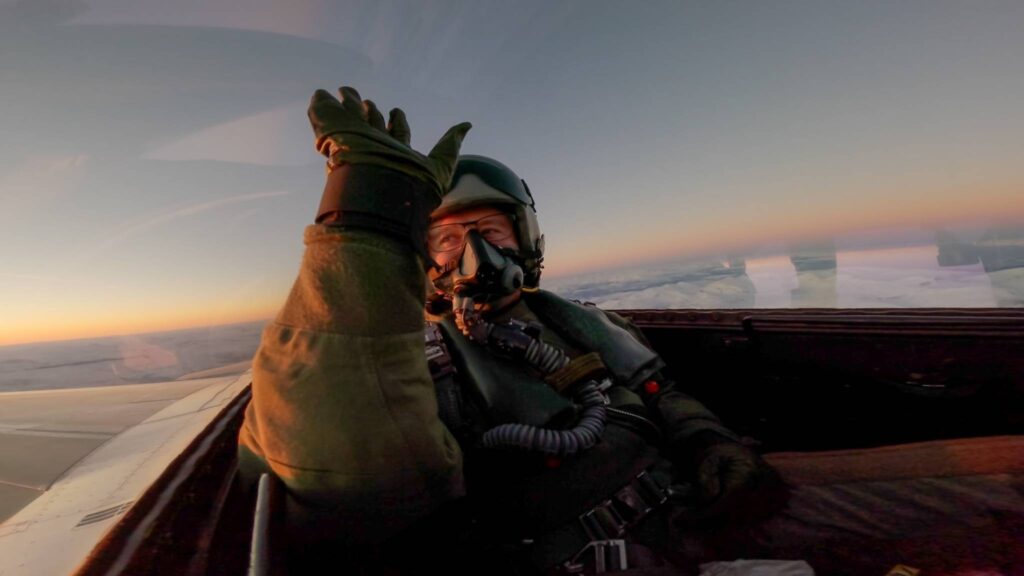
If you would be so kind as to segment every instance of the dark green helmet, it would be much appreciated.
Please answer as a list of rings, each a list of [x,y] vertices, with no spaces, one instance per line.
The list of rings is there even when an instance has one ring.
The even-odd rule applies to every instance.
[[[508,167],[494,159],[476,155],[461,155],[454,171],[450,192],[443,198],[440,206],[432,213],[431,218],[436,219],[464,209],[480,206],[494,206],[509,213],[513,219],[520,248],[519,254],[524,274],[524,287],[537,288],[543,262],[544,240],[537,220],[534,200],[525,182]]]

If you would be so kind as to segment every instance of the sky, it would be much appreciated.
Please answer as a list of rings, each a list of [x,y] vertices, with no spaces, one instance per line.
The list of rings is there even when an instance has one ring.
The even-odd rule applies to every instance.
[[[482,2],[254,0],[241,11],[235,1],[83,0],[0,1],[0,331],[0,344],[152,331],[268,318],[281,305],[299,264],[303,228],[313,218],[323,182],[323,160],[314,152],[305,109],[313,90],[350,84],[384,108],[403,107],[411,121],[414,148],[427,151],[450,124],[474,122],[462,151],[497,157],[530,183],[547,240],[546,279],[570,285],[574,276],[713,254],[771,258],[794,244],[825,238],[883,249],[924,243],[940,229],[983,229],[1024,219],[1024,34],[1024,4],[1017,2]]]

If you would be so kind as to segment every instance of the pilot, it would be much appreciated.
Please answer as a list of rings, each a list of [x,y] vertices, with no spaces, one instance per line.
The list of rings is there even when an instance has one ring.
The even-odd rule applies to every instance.
[[[349,550],[381,550],[381,543],[435,541],[441,526],[472,526],[473,549],[509,557],[534,569],[585,572],[658,564],[671,555],[671,533],[684,506],[690,517],[734,517],[750,505],[776,499],[776,474],[703,406],[660,374],[664,364],[636,329],[620,316],[538,289],[545,249],[531,194],[524,181],[496,159],[458,154],[469,123],[451,127],[427,156],[409,148],[409,127],[401,110],[392,110],[386,123],[376,105],[343,86],[340,101],[322,89],[314,94],[309,111],[318,150],[328,158],[327,182],[316,221],[305,233],[306,250],[296,283],[278,316],[265,330],[253,366],[253,394],[239,438],[240,472],[250,483],[259,472],[271,471],[287,486],[291,534],[300,541],[328,540]],[[383,557],[367,553],[366,561],[379,563]]]

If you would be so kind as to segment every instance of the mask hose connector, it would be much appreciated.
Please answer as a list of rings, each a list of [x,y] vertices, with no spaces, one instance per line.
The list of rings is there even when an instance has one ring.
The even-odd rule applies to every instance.
[[[473,307],[473,298],[457,294],[453,300],[456,325],[466,337],[489,347],[502,355],[525,362],[546,376],[564,368],[570,361],[569,357],[556,346],[544,342],[538,337],[542,328],[536,324],[513,320],[503,323],[491,323],[483,319]]]
[[[483,344],[487,344],[490,330],[490,323],[486,322],[474,308],[474,300],[472,296],[468,296],[458,293],[453,297],[453,310],[455,322],[457,327],[468,339]]]

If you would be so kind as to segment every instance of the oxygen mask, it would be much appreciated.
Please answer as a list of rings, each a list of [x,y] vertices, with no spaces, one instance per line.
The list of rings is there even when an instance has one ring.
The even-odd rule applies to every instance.
[[[451,272],[452,295],[456,296],[469,297],[482,301],[492,300],[512,294],[523,287],[523,270],[511,257],[515,250],[508,248],[498,248],[486,240],[476,230],[469,230],[466,236],[466,244],[458,264]]]
[[[455,313],[457,325],[468,335],[469,326],[477,323],[478,314],[477,305],[492,303],[517,292],[523,285],[523,272],[521,267],[514,259],[515,250],[511,248],[499,248],[489,242],[476,230],[468,230],[465,235],[463,250],[460,258],[451,260],[431,275],[433,283],[439,293],[430,304],[433,311],[440,311],[449,302]]]

